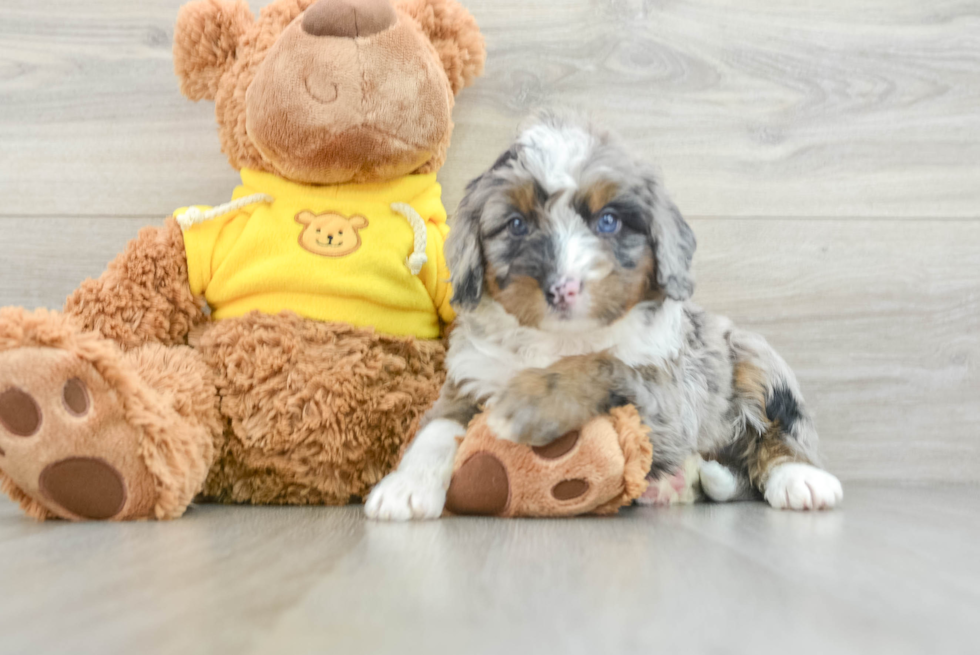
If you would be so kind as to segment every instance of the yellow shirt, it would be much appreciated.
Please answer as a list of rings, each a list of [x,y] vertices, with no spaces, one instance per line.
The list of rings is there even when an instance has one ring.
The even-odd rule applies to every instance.
[[[379,332],[437,339],[441,331],[440,321],[451,323],[449,275],[442,248],[449,229],[435,174],[406,176],[386,183],[313,186],[290,182],[274,175],[243,169],[242,184],[234,191],[233,200],[261,193],[272,197],[272,202],[258,202],[199,223],[183,230],[191,292],[205,297],[216,320],[239,316],[254,310],[272,314],[287,310],[312,319],[375,327]],[[407,203],[424,220],[427,261],[416,276],[405,262],[415,249],[416,235],[408,218],[392,209],[392,203]]]

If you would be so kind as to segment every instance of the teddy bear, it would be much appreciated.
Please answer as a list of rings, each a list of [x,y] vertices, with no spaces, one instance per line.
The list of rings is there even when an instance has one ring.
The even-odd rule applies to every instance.
[[[183,92],[190,100],[214,100],[222,149],[243,180],[228,203],[180,208],[161,225],[144,228],[98,279],[85,280],[60,311],[0,309],[0,487],[32,517],[77,520],[175,519],[197,498],[229,503],[342,505],[359,499],[393,467],[444,382],[442,333],[453,317],[443,245],[448,229],[436,172],[444,163],[452,131],[453,98],[482,72],[486,46],[474,19],[456,0],[275,0],[255,18],[244,0],[197,0],[180,8],[174,36],[175,69]]]

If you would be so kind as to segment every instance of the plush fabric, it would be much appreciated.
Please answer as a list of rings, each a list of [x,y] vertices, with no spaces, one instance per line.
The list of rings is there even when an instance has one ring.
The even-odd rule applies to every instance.
[[[392,26],[374,34],[349,39],[309,34],[297,19],[315,0],[280,0],[262,9],[259,19],[252,23],[245,0],[200,0],[181,9],[175,33],[175,67],[185,94],[192,99],[215,99],[222,148],[233,167],[271,172],[296,181],[323,184],[382,180],[406,174],[436,172],[444,162],[452,131],[451,112],[455,95],[482,73],[485,60],[485,44],[474,19],[456,0],[403,0],[392,5],[398,20]],[[346,0],[353,7],[362,2]]]
[[[192,211],[141,231],[98,279],[84,281],[59,312],[0,309],[0,487],[34,519],[106,520],[169,519],[181,516],[195,497],[236,503],[345,504],[363,495],[395,466],[445,379],[441,324],[452,319],[442,245],[448,231],[435,175],[450,141],[452,96],[482,71],[485,47],[471,16],[453,0],[388,4],[386,0],[321,0],[307,20],[301,16],[314,0],[276,0],[255,19],[244,0],[197,0],[180,9],[174,37],[174,66],[183,92],[191,99],[214,99],[223,149],[234,167],[247,169],[235,198],[262,192],[274,200],[214,214]],[[354,307],[358,297],[370,311]]]
[[[195,297],[188,285],[187,265],[182,234],[175,220],[169,217],[163,228],[145,227],[98,279],[87,279],[67,299],[64,309],[82,331],[94,331],[128,349],[150,342],[172,345],[185,344],[186,336],[191,329],[207,322],[202,299]]]
[[[345,504],[362,495],[398,464],[402,450],[416,431],[423,413],[435,402],[444,378],[445,347],[441,341],[387,336],[341,324],[321,323],[290,314],[272,316],[255,313],[243,317],[219,321],[210,326],[195,344],[216,373],[222,413],[229,426],[204,490],[206,497],[225,502],[273,504]]]
[[[35,400],[41,423],[36,433],[4,447],[3,488],[35,518],[88,518],[75,515],[42,493],[43,472],[50,464],[80,458],[94,458],[106,462],[125,479],[125,504],[110,517],[117,520],[140,518],[172,518],[181,515],[201,486],[213,459],[214,443],[221,430],[213,377],[199,354],[186,347],[168,348],[154,342],[124,353],[115,343],[92,332],[78,331],[67,316],[44,310],[28,312],[18,308],[0,309],[0,389],[18,389]],[[82,386],[89,402],[84,416],[74,416],[65,411],[62,391],[70,380]]]
[[[296,184],[266,173],[243,170],[243,184],[232,194],[235,199],[262,193],[274,198],[272,203],[257,202],[239,210],[190,227],[184,234],[191,293],[204,296],[212,309],[212,318],[219,320],[258,310],[271,315],[287,309],[307,318],[375,328],[381,332],[430,339],[440,337],[440,323],[453,321],[448,276],[442,245],[449,229],[434,174],[406,176],[382,183],[315,186]],[[393,203],[409,203],[426,221],[426,265],[414,276],[406,262],[413,251],[415,235],[408,219],[391,208]]]
[[[510,517],[554,517],[614,513],[643,494],[649,484],[645,478],[652,462],[652,448],[646,427],[633,406],[612,409],[609,415],[593,419],[578,431],[565,435],[545,447],[532,447],[496,438],[487,425],[484,415],[476,416],[459,445],[447,498],[447,511],[457,514],[477,514]]]

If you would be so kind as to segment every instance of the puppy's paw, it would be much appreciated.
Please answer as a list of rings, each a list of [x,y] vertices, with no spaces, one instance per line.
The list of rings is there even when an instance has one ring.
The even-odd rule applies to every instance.
[[[404,471],[397,470],[387,476],[370,492],[365,503],[365,513],[370,519],[392,521],[403,521],[440,518],[446,499],[446,490],[441,479],[435,475],[428,475],[424,472],[409,469]]]
[[[727,467],[717,461],[707,460],[701,462],[699,466],[699,476],[702,489],[705,495],[710,499],[716,502],[725,502],[731,500],[735,495],[738,489],[738,480],[735,474]]]
[[[842,487],[838,479],[830,473],[809,464],[795,463],[777,464],[770,472],[765,491],[765,499],[773,508],[780,509],[809,510],[814,509],[830,509],[840,503],[843,497]]]
[[[491,431],[497,438],[533,446],[546,445],[564,433],[557,422],[539,413],[539,408],[518,398],[505,396],[488,410],[487,424]]]
[[[596,407],[598,395],[594,388],[574,377],[546,369],[528,369],[516,375],[507,388],[491,400],[487,412],[487,425],[497,438],[533,446],[542,446],[573,430],[577,430],[600,413]]]

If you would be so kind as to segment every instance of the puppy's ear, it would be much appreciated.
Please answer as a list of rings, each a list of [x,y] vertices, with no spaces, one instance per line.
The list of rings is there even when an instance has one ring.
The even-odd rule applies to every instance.
[[[222,76],[235,61],[237,48],[244,33],[254,23],[254,17],[245,0],[196,0],[185,5],[179,10],[174,35],[174,67],[180,82],[181,92],[191,100],[214,99]]]
[[[647,190],[650,195],[652,211],[651,238],[656,259],[656,283],[670,298],[680,301],[689,299],[693,293],[695,284],[691,269],[691,265],[696,246],[696,239],[693,231],[684,219],[677,207],[666,195],[656,178],[650,175],[647,180]]]
[[[485,41],[473,16],[456,0],[400,0],[396,6],[417,21],[436,49],[450,82],[453,93],[458,94],[461,89],[471,84],[475,78],[482,74],[486,57]]]
[[[485,269],[480,228],[481,213],[487,191],[484,187],[484,174],[470,182],[454,216],[450,222],[450,231],[446,245],[446,258],[451,274],[451,283],[453,291],[452,303],[463,309],[471,309],[477,306],[483,296]]]

